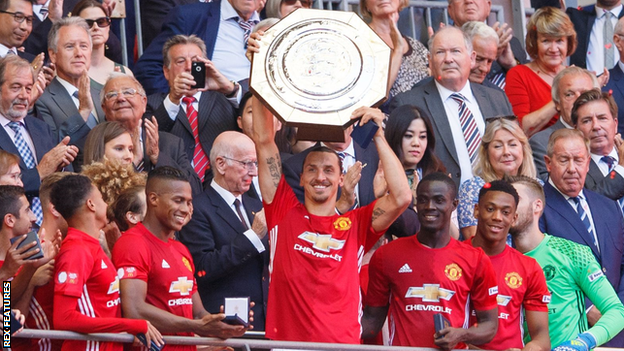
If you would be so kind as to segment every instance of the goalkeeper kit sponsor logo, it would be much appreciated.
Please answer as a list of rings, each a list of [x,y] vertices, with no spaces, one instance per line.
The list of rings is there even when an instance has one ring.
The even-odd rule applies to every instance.
[[[602,275],[603,277],[603,272],[600,270],[599,270],[595,272],[590,274],[588,277],[589,281],[592,282],[601,277]]]

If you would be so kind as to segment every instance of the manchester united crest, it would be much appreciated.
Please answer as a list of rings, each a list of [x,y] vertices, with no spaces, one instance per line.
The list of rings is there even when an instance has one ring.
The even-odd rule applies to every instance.
[[[445,273],[446,277],[453,281],[455,281],[461,278],[462,274],[462,270],[457,264],[453,263],[448,265],[445,268]]]
[[[518,273],[514,272],[509,272],[511,273],[507,273],[504,279],[506,283],[510,288],[515,289],[519,288],[522,284],[522,278]]]
[[[345,231],[350,229],[352,224],[351,220],[347,217],[340,217],[333,223],[334,227],[336,230]]]

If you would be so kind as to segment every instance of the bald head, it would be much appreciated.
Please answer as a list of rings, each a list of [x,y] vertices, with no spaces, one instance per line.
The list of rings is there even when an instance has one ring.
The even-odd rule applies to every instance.
[[[253,177],[257,175],[257,162],[255,146],[252,140],[246,135],[242,133],[233,131],[227,131],[220,134],[214,141],[210,154],[210,160],[214,173],[214,179],[216,183],[236,196],[241,195],[249,190]]]

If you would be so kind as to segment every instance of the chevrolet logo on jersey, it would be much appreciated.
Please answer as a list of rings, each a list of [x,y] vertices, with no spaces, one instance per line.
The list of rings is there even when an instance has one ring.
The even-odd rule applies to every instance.
[[[497,294],[497,304],[501,306],[507,306],[512,298],[513,297],[509,296],[499,294],[498,296]]]
[[[111,293],[119,292],[119,278],[115,276],[115,280],[110,284],[107,294],[113,294]]]
[[[442,299],[448,302],[455,293],[455,292],[451,290],[440,288],[440,284],[423,284],[423,287],[410,287],[407,292],[405,296],[407,298],[413,297],[422,298],[422,302],[438,302]]]
[[[337,240],[333,238],[330,234],[319,234],[306,231],[299,236],[299,238],[305,241],[313,244],[313,248],[324,252],[328,252],[332,249],[335,250],[339,250],[343,248],[345,240]]]
[[[169,292],[172,293],[180,293],[180,295],[184,296],[189,295],[190,291],[191,291],[193,286],[193,282],[192,280],[188,280],[187,277],[179,277],[177,281],[173,281],[171,284]]]

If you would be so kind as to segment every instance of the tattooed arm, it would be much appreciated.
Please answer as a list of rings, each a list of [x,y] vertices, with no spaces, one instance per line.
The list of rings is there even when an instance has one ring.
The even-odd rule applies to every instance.
[[[372,216],[372,226],[375,231],[381,231],[387,229],[403,212],[412,201],[412,197],[403,166],[388,144],[384,136],[382,125],[383,120],[385,116],[380,110],[366,107],[362,107],[354,111],[352,118],[361,118],[360,124],[363,124],[371,120],[378,124],[379,128],[374,137],[374,141],[376,146],[383,171],[388,188],[388,194],[378,199],[376,203]]]
[[[267,110],[260,100],[252,96],[253,134],[253,139],[256,149],[258,165],[258,177],[260,190],[264,202],[268,204],[272,203],[279,183],[282,175],[282,167],[278,148],[274,140],[275,133],[273,121],[274,118],[271,112]]]

